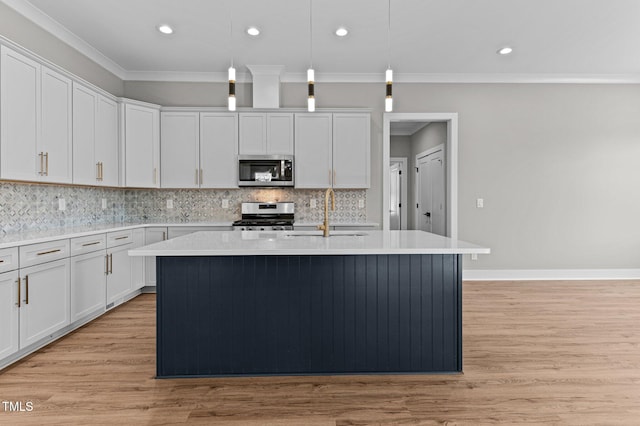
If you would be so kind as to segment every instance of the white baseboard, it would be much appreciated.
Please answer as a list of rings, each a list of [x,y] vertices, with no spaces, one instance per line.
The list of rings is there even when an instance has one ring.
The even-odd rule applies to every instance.
[[[463,271],[463,281],[488,281],[511,280],[517,281],[534,280],[629,280],[640,279],[640,269],[572,269],[538,270],[493,270],[467,269]]]

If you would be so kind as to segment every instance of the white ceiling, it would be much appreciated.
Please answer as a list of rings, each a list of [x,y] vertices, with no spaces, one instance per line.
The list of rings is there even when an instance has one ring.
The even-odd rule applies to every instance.
[[[511,81],[640,82],[640,0],[391,0],[391,62],[396,81],[473,82]],[[247,64],[285,65],[284,81],[302,81],[310,62],[309,35],[309,1],[298,0],[1,0],[73,45],[124,79],[224,81],[232,56],[242,82]],[[387,0],[313,0],[313,61],[317,81],[382,81],[388,60],[387,33]],[[176,32],[170,36],[161,35],[155,28],[160,22],[172,25]],[[250,38],[244,30],[251,25],[257,25],[263,32],[258,38]],[[499,57],[495,52],[504,45],[513,46],[514,54]],[[351,30],[346,38],[335,37],[334,30],[343,25]],[[231,14],[233,18],[233,38],[230,34]]]

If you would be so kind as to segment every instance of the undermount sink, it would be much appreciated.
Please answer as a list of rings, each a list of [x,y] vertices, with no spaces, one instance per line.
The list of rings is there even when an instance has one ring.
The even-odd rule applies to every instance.
[[[307,231],[305,232],[297,232],[289,233],[285,234],[285,237],[324,237],[321,231],[317,233],[314,231]],[[345,233],[339,232],[341,233],[330,233],[329,237],[359,237],[366,236],[366,233]]]

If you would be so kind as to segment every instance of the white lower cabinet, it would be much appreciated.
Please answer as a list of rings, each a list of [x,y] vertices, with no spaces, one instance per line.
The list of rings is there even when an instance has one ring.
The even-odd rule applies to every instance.
[[[131,268],[132,290],[138,290],[145,286],[145,258],[141,257],[131,257]],[[141,247],[145,245],[145,231],[143,227],[132,231],[133,239],[133,244],[129,249],[133,249]]]
[[[18,275],[18,271],[0,273],[0,360],[18,351],[19,347],[19,311],[18,290],[19,284]]]
[[[21,284],[20,331],[20,349],[30,345],[70,324],[70,260],[68,258],[20,269]]]
[[[168,227],[150,227],[145,229],[145,245],[147,245],[166,240],[168,235]],[[145,276],[146,286],[156,287],[156,260],[155,255],[151,257],[145,257]]]
[[[104,312],[106,304],[106,251],[103,249],[95,252],[72,257],[71,260],[71,322],[79,321],[83,318],[100,311]]]
[[[108,264],[106,302],[108,308],[118,305],[122,300],[122,298],[126,296],[132,291],[131,259],[127,252],[131,249],[133,244],[129,243],[124,245],[113,248],[107,250],[107,262]]]

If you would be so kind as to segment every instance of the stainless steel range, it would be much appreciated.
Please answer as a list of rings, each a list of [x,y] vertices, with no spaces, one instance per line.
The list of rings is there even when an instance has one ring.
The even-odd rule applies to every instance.
[[[242,218],[233,223],[234,230],[248,231],[283,230],[292,230],[294,221],[294,202],[267,202],[263,203],[259,202],[248,202],[242,203],[241,208]]]

